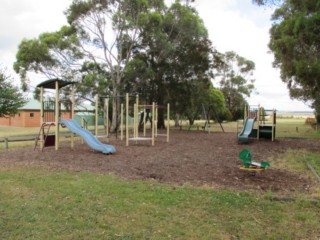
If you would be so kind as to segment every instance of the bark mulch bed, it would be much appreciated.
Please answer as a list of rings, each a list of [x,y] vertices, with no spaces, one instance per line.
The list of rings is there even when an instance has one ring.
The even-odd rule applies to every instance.
[[[271,163],[271,167],[266,171],[253,176],[240,170],[241,162],[238,158],[239,152],[247,146],[251,151],[255,162],[271,159],[285,152],[289,149],[299,149],[320,150],[320,141],[300,139],[279,139],[274,142],[266,140],[253,140],[248,144],[238,144],[235,133],[214,133],[179,131],[170,132],[171,137],[170,143],[166,143],[165,138],[159,136],[153,148],[148,140],[136,143],[131,142],[131,147],[125,147],[125,141],[111,139],[110,143],[116,147],[117,151],[114,155],[104,155],[100,153],[91,151],[88,146],[77,141],[74,150],[70,148],[69,143],[63,143],[57,152],[53,147],[45,148],[42,153],[38,148],[34,152],[33,147],[16,148],[0,152],[0,165],[17,164],[37,165],[76,171],[87,171],[105,174],[113,174],[128,179],[136,179],[149,180],[176,185],[182,185],[187,184],[197,186],[205,186],[223,189],[228,188],[244,190],[272,191],[282,193],[308,192],[315,182],[305,175],[279,168]]]

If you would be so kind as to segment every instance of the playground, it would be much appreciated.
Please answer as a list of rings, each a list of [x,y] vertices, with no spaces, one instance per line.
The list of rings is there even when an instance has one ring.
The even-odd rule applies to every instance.
[[[146,142],[136,142],[127,147],[124,140],[110,138],[109,142],[118,150],[114,155],[105,155],[91,149],[87,144],[81,144],[81,140],[76,140],[72,151],[68,142],[62,142],[58,151],[53,147],[46,147],[43,152],[39,149],[34,151],[31,147],[16,148],[0,152],[0,165],[17,164],[37,166],[42,166],[55,169],[64,169],[74,171],[92,172],[102,174],[113,174],[123,178],[148,181],[155,181],[172,185],[183,185],[202,186],[219,189],[234,189],[248,191],[258,191],[265,192],[269,190],[276,193],[289,195],[297,193],[309,193],[313,186],[318,185],[311,177],[278,166],[273,162],[289,149],[304,149],[315,151],[319,149],[320,141],[305,139],[291,139],[287,138],[277,139],[273,142],[265,139],[251,140],[250,145],[237,143],[237,137],[235,133],[209,133],[198,131],[187,131],[171,130],[171,141],[167,143],[165,138],[157,137],[155,147]],[[239,152],[246,147],[250,148],[253,160],[257,162],[266,161],[270,162],[271,166],[268,170],[253,176],[239,169],[241,162],[238,158]],[[101,142],[107,142],[102,137]]]
[[[316,185],[315,180],[307,175],[289,170],[285,164],[278,166],[275,162],[281,160],[281,155],[291,149],[297,150],[302,149],[318,151],[320,142],[311,140],[286,138],[276,139],[276,112],[272,109],[270,117],[265,109],[258,107],[245,109],[246,119],[243,123],[243,130],[238,134],[226,133],[220,122],[220,131],[210,133],[208,114],[211,110],[202,105],[206,123],[203,131],[192,131],[174,130],[170,132],[170,126],[162,131],[156,129],[158,109],[161,107],[167,111],[167,123],[170,123],[170,104],[163,106],[140,104],[138,96],[134,96],[133,115],[133,138],[129,133],[129,93],[122,97],[125,101],[125,110],[122,102],[120,112],[120,136],[109,134],[109,103],[110,97],[102,97],[104,101],[106,135],[98,135],[98,105],[100,96],[96,95],[95,108],[95,125],[94,134],[72,119],[74,115],[75,89],[74,83],[56,79],[50,79],[39,84],[41,106],[41,127],[35,141],[34,148],[27,147],[12,149],[0,152],[0,164],[17,163],[54,168],[116,175],[125,179],[152,181],[174,185],[181,185],[204,186],[219,189],[232,189],[244,191],[254,190],[263,192],[270,191],[288,195],[296,193],[307,193],[312,192],[312,187]],[[70,119],[62,118],[59,96],[60,89],[70,84],[72,88],[72,96],[70,102]],[[54,102],[50,103],[53,107],[48,107],[44,97],[44,89],[55,90],[56,97]],[[68,141],[61,141],[60,131],[63,127],[72,132]],[[239,159],[239,153],[246,147],[251,148],[245,156],[248,160]],[[151,125],[147,133],[147,110],[152,115]],[[139,122],[144,124],[143,131],[139,132]],[[267,171],[261,164],[272,165]],[[49,135],[51,126],[54,130],[54,135]],[[124,138],[123,126],[127,130]],[[143,111],[140,119],[138,112]],[[124,116],[126,120],[124,125]]]

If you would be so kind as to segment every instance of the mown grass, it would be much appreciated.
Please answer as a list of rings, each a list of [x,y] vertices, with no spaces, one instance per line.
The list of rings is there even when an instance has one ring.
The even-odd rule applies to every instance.
[[[41,168],[17,166],[5,167],[1,166],[0,171],[0,239],[317,239],[320,235],[318,224],[320,220],[320,207],[306,202],[292,202],[286,203],[269,201],[268,198],[252,193],[216,190],[201,188],[194,188],[189,186],[177,187],[150,182],[134,181],[126,181],[113,176],[52,170]]]
[[[20,136],[26,136],[35,135],[39,133],[39,127],[35,128],[26,128],[14,127],[10,127],[0,126],[0,138],[4,138]]]
[[[319,176],[320,176],[320,152],[312,152],[305,150],[300,150],[290,149],[283,155],[282,155],[273,161],[278,167],[280,167],[293,170],[293,171],[297,171],[303,174],[307,171],[308,171],[308,168],[306,164],[309,163],[314,169]]]

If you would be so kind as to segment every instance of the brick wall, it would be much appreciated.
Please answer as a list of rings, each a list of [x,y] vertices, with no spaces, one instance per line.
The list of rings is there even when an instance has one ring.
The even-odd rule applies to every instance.
[[[6,118],[2,117],[0,119],[0,126],[9,126],[10,124],[10,118]]]
[[[18,113],[13,116],[9,118],[0,118],[0,126],[4,126],[23,127],[40,127],[40,111],[38,110],[26,110],[22,111],[18,111]],[[62,112],[61,114],[63,119],[71,119],[71,113],[69,112]]]
[[[38,110],[33,110],[35,111],[29,110],[24,110],[22,114],[22,127],[40,127],[40,111]]]
[[[24,111],[18,111],[16,115],[9,117],[11,118],[0,118],[0,125],[3,126],[23,127],[39,127],[40,125],[40,111],[38,110],[26,110]]]

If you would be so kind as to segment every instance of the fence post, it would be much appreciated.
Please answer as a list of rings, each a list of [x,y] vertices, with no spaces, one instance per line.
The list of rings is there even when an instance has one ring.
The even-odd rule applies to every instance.
[[[8,150],[9,146],[8,142],[8,138],[6,138],[4,139],[5,143],[5,149]]]

